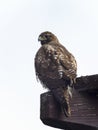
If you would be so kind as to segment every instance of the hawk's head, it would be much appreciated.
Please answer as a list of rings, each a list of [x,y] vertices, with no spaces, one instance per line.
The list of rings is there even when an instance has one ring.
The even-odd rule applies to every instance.
[[[47,44],[52,41],[58,41],[56,36],[52,33],[48,31],[41,33],[38,38],[38,41],[42,42],[41,43],[41,45],[46,44]]]

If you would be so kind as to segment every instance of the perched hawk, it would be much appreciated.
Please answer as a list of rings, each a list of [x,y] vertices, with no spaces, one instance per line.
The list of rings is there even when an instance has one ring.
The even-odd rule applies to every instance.
[[[55,98],[61,105],[63,109],[64,113],[67,117],[70,116],[71,112],[70,107],[69,101],[70,103],[70,98],[72,95],[70,87],[71,88],[72,88],[76,78],[77,66],[76,61],[73,55],[62,45],[60,43],[57,38],[53,33],[47,31],[42,33],[41,33],[39,37],[38,36],[38,41],[40,41],[42,46],[40,48],[37,53],[35,57],[35,68],[36,74],[38,78],[41,82],[43,86],[49,88],[52,92]]]

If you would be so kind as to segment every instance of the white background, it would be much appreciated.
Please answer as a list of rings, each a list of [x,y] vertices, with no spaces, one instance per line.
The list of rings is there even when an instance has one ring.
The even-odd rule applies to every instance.
[[[58,38],[61,43],[75,56],[78,63],[78,76],[90,75],[94,74],[98,74],[98,14],[98,0],[0,0],[0,130],[35,130],[33,129],[40,130],[50,130],[55,129],[47,126],[46,126],[41,122],[39,117],[40,115],[39,110],[40,112],[40,94],[45,91],[39,83],[37,83],[35,74],[34,65],[34,58],[36,53],[40,46],[37,40],[40,33],[47,30],[53,32]]]

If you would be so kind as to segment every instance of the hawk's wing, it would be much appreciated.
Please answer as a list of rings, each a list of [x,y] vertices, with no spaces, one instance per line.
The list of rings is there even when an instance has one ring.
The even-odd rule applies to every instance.
[[[75,59],[73,55],[66,50],[66,48],[64,48],[62,54],[62,56],[60,58],[60,62],[64,69],[64,74],[71,78],[72,79],[76,78],[77,66],[77,64]]]
[[[61,73],[62,71],[63,75],[62,75],[64,79],[64,76],[72,79],[76,78],[77,64],[75,59],[73,55],[67,51],[67,49],[60,44],[55,44],[51,43],[53,44],[43,46],[43,50],[45,51],[45,56],[46,54],[47,58],[51,59],[51,62],[53,62],[57,68],[57,71]]]

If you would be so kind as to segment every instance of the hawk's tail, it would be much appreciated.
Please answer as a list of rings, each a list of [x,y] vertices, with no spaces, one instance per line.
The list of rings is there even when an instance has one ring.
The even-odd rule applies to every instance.
[[[51,89],[56,99],[61,105],[63,110],[66,117],[69,117],[71,114],[70,107],[69,103],[70,99],[69,89],[67,87],[65,90],[61,88],[54,88],[56,89]]]
[[[66,117],[69,117],[71,114],[71,110],[70,112],[69,106],[67,110],[64,106],[63,108],[63,111]]]
[[[70,88],[68,87],[69,88],[65,89],[64,93],[65,101],[62,106],[63,108],[63,109],[65,116],[69,117],[71,115],[70,104],[70,97],[72,97],[72,94]]]

